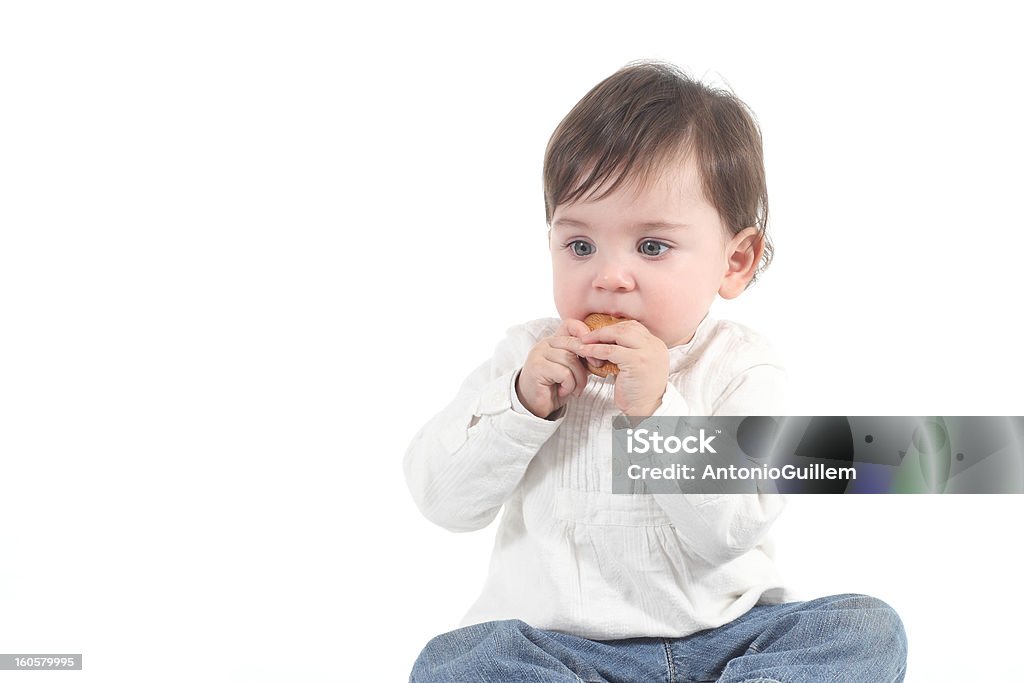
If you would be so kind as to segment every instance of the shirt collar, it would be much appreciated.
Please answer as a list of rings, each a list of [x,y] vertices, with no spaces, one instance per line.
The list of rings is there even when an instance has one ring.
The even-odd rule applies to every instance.
[[[668,348],[669,356],[669,374],[678,372],[693,361],[693,357],[692,352],[699,347],[702,341],[708,332],[714,325],[714,321],[709,312],[701,321],[696,329],[692,338],[689,342]]]

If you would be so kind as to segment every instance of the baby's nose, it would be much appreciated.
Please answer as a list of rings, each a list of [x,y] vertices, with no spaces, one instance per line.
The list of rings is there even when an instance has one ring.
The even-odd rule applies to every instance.
[[[605,262],[599,269],[594,280],[594,287],[600,289],[619,291],[632,289],[635,283],[632,276],[626,268],[615,262]]]

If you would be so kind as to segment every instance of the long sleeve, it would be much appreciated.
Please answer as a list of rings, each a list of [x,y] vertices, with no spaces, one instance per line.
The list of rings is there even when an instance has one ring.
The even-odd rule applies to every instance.
[[[672,520],[677,532],[693,553],[712,565],[718,565],[742,555],[760,543],[772,524],[785,507],[786,499],[782,494],[663,494],[655,494],[655,499]],[[783,403],[784,375],[780,366],[762,363],[747,368],[734,377],[714,403],[713,415],[783,415]],[[656,416],[691,416],[691,409],[679,391],[670,383]]]
[[[453,531],[469,531],[484,528],[490,523],[517,486],[530,462],[561,423],[515,412],[512,407],[513,380],[529,351],[546,330],[545,321],[536,322],[512,328],[491,359],[472,372],[464,382],[455,399],[416,434],[405,454],[404,467],[407,484],[421,512],[434,523]]]

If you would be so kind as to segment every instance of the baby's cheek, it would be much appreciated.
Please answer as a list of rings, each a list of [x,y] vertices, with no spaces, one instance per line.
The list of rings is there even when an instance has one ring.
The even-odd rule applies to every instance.
[[[564,320],[568,319],[581,320],[590,312],[584,311],[582,306],[574,298],[567,296],[558,296],[556,291],[555,304],[560,318]]]

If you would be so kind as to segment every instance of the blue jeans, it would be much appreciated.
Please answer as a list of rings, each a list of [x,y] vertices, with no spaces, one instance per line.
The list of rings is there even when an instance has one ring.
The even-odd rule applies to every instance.
[[[459,629],[431,639],[413,666],[410,683],[484,682],[505,683],[601,683],[664,682],[775,683],[832,682],[875,683],[903,681],[906,665],[907,641],[901,619],[887,603],[864,595],[845,594],[777,605],[758,605],[731,623],[682,638],[635,638],[622,640],[594,641],[558,632],[536,629],[519,620],[488,622]]]

